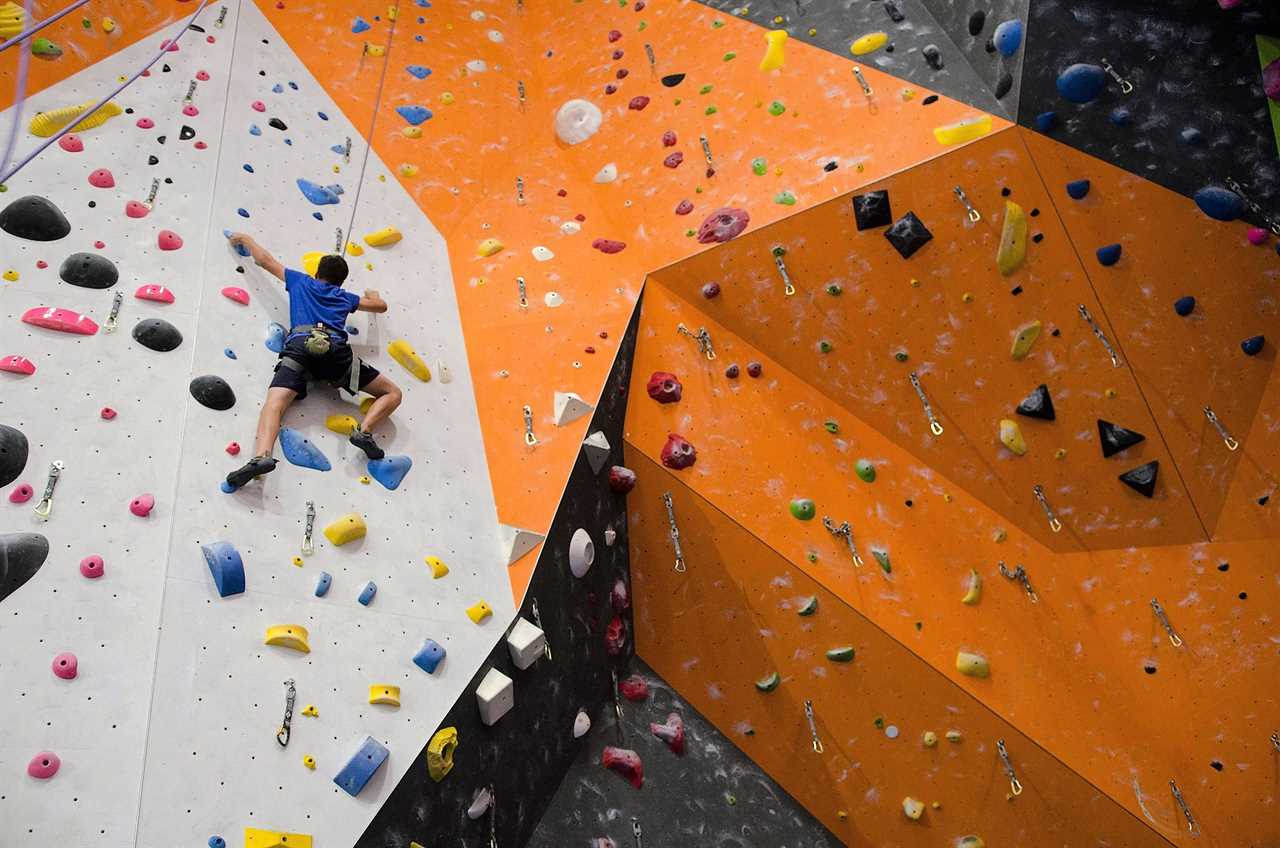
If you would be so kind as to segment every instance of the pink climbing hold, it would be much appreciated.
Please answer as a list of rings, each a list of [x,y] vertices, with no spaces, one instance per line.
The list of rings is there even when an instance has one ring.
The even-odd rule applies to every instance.
[[[41,751],[31,759],[27,767],[27,773],[34,778],[44,780],[52,778],[60,768],[60,760],[55,753],[47,751]]]
[[[693,204],[687,199],[683,199],[677,206],[675,210],[675,214],[683,216],[691,213],[694,208]]]
[[[114,188],[115,182],[112,173],[107,168],[101,168],[93,171],[89,176],[88,180],[91,185],[98,188]]]
[[[1274,101],[1280,102],[1280,58],[1271,62],[1262,71],[1264,91],[1269,98]]]
[[[83,152],[84,148],[84,144],[78,135],[72,134],[67,134],[60,138],[58,142],[59,146],[65,151],[75,153]]]
[[[184,243],[181,237],[176,233],[170,230],[161,230],[158,234],[157,240],[159,248],[164,251],[172,251],[180,249]]]
[[[125,209],[126,215],[130,218],[138,219],[146,217],[151,210],[146,204],[138,201],[128,201]]]
[[[79,565],[79,570],[83,577],[90,579],[96,579],[100,577],[104,574],[104,561],[102,557],[97,555],[90,555],[82,559]]]
[[[666,743],[673,753],[680,755],[684,753],[684,723],[682,717],[677,713],[669,713],[666,724],[650,723],[650,729],[652,734]]]
[[[33,497],[34,493],[33,487],[29,484],[25,483],[21,483],[12,490],[9,495],[9,502],[16,504],[26,503]]]
[[[194,117],[199,115],[199,109],[192,104],[185,104],[182,110],[182,115],[189,117]]]
[[[668,436],[667,441],[661,451],[660,456],[663,465],[674,470],[681,470],[696,464],[696,448],[681,435],[673,433]]]
[[[233,441],[226,446],[225,451],[230,455],[234,456],[239,454],[241,449],[240,445],[236,442]]]
[[[722,207],[712,212],[704,221],[698,231],[698,242],[702,244],[727,242],[743,232],[750,222],[750,215],[745,209],[730,207]]]
[[[615,254],[620,252],[625,249],[626,245],[624,242],[608,239],[598,238],[592,241],[592,247],[606,254]]]
[[[68,652],[57,654],[53,659],[52,664],[52,670],[54,675],[62,679],[74,679],[77,675],[78,666],[77,659],[74,653]]]
[[[248,305],[250,301],[249,293],[243,288],[232,286],[222,288],[221,294],[227,298],[242,305]]]
[[[206,42],[210,44],[216,43],[216,38],[212,35],[206,35]]]
[[[136,123],[137,128],[148,129],[154,128],[155,124],[153,120],[148,117],[141,117]]]
[[[198,150],[203,150],[207,148],[207,144],[204,140],[199,140],[194,143],[194,148]]]
[[[668,130],[663,133],[662,140],[663,147],[669,147],[674,146],[677,142],[677,136],[675,132],[671,130]]]
[[[29,376],[35,373],[36,367],[33,362],[25,357],[18,355],[8,355],[0,359],[0,371],[19,374]]]
[[[196,75],[196,79],[200,81],[207,81],[211,78],[208,72],[204,70],[199,70]]]
[[[164,39],[160,46],[160,50],[168,52],[176,52],[179,50],[179,46],[176,42],[169,39]]]
[[[616,42],[622,38],[622,33],[615,29],[608,32],[608,41],[612,43]]]
[[[1263,228],[1253,227],[1248,230],[1247,235],[1248,241],[1253,245],[1257,246],[1266,243],[1269,237],[1269,231]]]
[[[683,161],[683,153],[680,151],[675,151],[670,154],[664,159],[663,163],[665,167],[672,169],[678,168]]]
[[[39,260],[35,263],[37,268],[42,270],[48,268],[48,263],[43,260]]]
[[[105,248],[105,242],[99,240],[94,242],[94,248],[100,250]]]
[[[643,784],[643,767],[640,757],[634,750],[618,748],[613,746],[606,746],[602,754],[602,764],[607,768],[614,771],[629,780],[636,789],[640,789]]]
[[[615,612],[621,613],[630,607],[629,589],[626,582],[621,578],[617,578],[613,587],[610,593],[610,603]]]
[[[23,322],[48,329],[75,334],[88,335],[95,335],[100,327],[91,319],[74,311],[55,307],[33,307],[25,312],[21,318]]]
[[[113,420],[117,417],[117,413],[112,407],[103,407],[100,411],[100,416],[102,420],[106,420],[108,421]]]
[[[172,292],[166,286],[153,284],[141,286],[135,292],[135,298],[169,304],[174,302],[175,298]]]
[[[648,96],[639,95],[632,98],[628,105],[628,109],[636,111],[641,111],[645,109],[651,100]]]
[[[634,702],[642,702],[648,699],[649,689],[647,682],[640,676],[634,674],[624,680],[619,682],[618,687],[620,694],[628,700]]]
[[[135,516],[142,517],[148,517],[155,505],[155,499],[153,495],[149,494],[144,494],[136,497],[130,502],[130,510]]]
[[[261,101],[252,101],[251,107],[254,111],[261,112],[265,112],[266,108],[265,104]]]
[[[626,630],[625,623],[620,616],[615,615],[607,626],[604,637],[606,650],[609,656],[617,656],[622,653],[626,640]]]

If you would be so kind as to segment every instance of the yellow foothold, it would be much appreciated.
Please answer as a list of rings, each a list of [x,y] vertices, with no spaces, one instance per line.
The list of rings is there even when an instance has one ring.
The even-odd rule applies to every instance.
[[[1002,276],[1008,276],[1016,271],[1022,264],[1025,259],[1027,243],[1027,219],[1021,206],[1010,200],[1006,200],[1006,207],[1001,236],[996,259],[998,268]]]
[[[780,15],[776,15],[773,19],[773,24],[778,25],[785,23],[785,18]]]
[[[955,123],[935,128],[933,132],[936,140],[941,144],[947,146],[964,143],[981,137],[989,133],[993,127],[991,115],[983,115],[978,117],[965,119]]]
[[[994,543],[1001,543],[1007,540],[1007,532],[1002,528],[994,530],[991,537]]]
[[[916,278],[910,278],[910,285],[914,288],[920,288],[920,281]]]
[[[443,105],[452,105],[455,101],[454,95],[450,92],[446,92],[448,91],[442,93],[440,98]]]
[[[313,770],[316,768],[316,763],[315,758],[309,755],[303,756],[303,763],[306,768]]]
[[[417,175],[420,172],[418,166],[408,163],[402,163],[398,168],[399,175],[403,178],[411,178]]]
[[[941,802],[934,800],[936,801],[931,802],[931,809],[938,810],[942,808]]]
[[[364,485],[369,485],[371,482],[371,477],[367,475],[363,475],[359,478],[359,482]]]
[[[1117,391],[1112,388],[1107,388],[1104,392],[1104,396],[1108,399],[1115,399],[1118,395]]]
[[[999,421],[999,438],[1002,444],[1011,452],[1019,456],[1025,455],[1028,449],[1024,438],[1016,421],[1006,418]]]
[[[362,238],[367,245],[376,247],[389,246],[399,242],[402,238],[400,231],[393,226],[389,226],[366,235]]]
[[[314,705],[308,704],[301,712],[302,715],[312,717],[318,717],[318,710]]]
[[[782,68],[784,64],[784,46],[789,34],[784,30],[771,30],[764,35],[768,46],[759,66],[760,71],[769,71]]]
[[[327,416],[325,424],[328,429],[343,436],[349,436],[354,429],[359,425],[354,417],[349,415],[335,414]]]
[[[372,271],[374,266],[370,263],[366,263],[365,268],[366,266],[366,270]]]
[[[1059,460],[1063,459],[1067,454],[1066,448],[1058,448],[1055,452],[1054,457]]]
[[[932,748],[936,746],[938,741],[938,738],[936,733],[932,731],[926,731],[922,736],[922,744],[927,748]]]
[[[362,414],[367,414],[368,410],[372,405],[375,399],[372,397],[366,397],[362,399],[359,407]]]
[[[364,255],[364,247],[353,241],[349,241],[347,245],[347,250],[348,254],[358,257]]]
[[[8,269],[2,275],[4,280],[12,282],[19,280],[19,275],[17,271],[12,269]]]
[[[501,241],[496,238],[491,237],[483,240],[477,245],[477,252],[478,256],[485,258],[491,257],[502,251],[505,248]]]
[[[849,49],[852,54],[856,56],[866,55],[879,49],[887,43],[888,37],[885,32],[880,31],[866,34],[853,41]]]
[[[904,102],[911,102],[915,97],[915,93],[914,89],[908,87],[901,90],[901,97]]]
[[[307,834],[268,831],[246,827],[244,833],[244,848],[313,848],[312,836]]]
[[[1028,354],[1041,333],[1042,326],[1040,320],[1036,320],[1017,328],[1011,351],[1012,358],[1016,360],[1024,359]]]
[[[431,569],[433,578],[438,579],[446,576],[449,572],[448,566],[441,560],[437,557],[433,556],[429,556],[424,559],[426,563]]]
[[[986,843],[980,836],[968,835],[961,838],[957,844],[957,848],[986,848]]]
[[[104,17],[101,23],[101,26],[104,32],[109,33],[113,32],[116,28],[117,25],[113,18],[108,17]]]
[[[399,7],[396,5],[389,5],[388,8],[387,17],[389,21],[393,22],[397,20]]]
[[[945,503],[951,503],[953,500],[953,496],[948,492],[944,492],[942,496]]]
[[[956,659],[956,668],[958,672],[967,676],[981,678],[989,678],[990,670],[988,660],[980,655],[963,651],[958,651]]]
[[[848,819],[848,812],[845,810],[838,810],[837,813],[839,820],[844,821]]]
[[[407,340],[401,339],[396,339],[388,345],[387,352],[395,361],[420,380],[424,382],[430,381],[431,373],[426,365],[417,354]]]
[[[332,167],[333,173],[340,173],[340,166],[336,164],[335,163]]]
[[[303,271],[307,274],[313,277],[317,271],[320,259],[327,255],[325,251],[312,251],[303,255],[302,260]]]
[[[817,35],[817,29],[812,27],[808,29],[807,34],[812,37]]]
[[[387,179],[385,174],[379,174],[377,179],[381,182],[386,182],[386,178]]]
[[[954,744],[962,741],[963,737],[960,731],[951,728],[950,730],[946,731],[945,738],[950,742]]]
[[[0,40],[9,40],[24,30],[25,14],[23,7],[20,3],[6,2],[0,5]]]
[[[372,684],[369,690],[369,704],[376,704],[400,707],[400,687],[392,685],[382,684]]]
[[[407,126],[402,129],[403,135],[408,138],[413,139],[421,138],[422,134],[421,126]]]
[[[366,523],[360,514],[352,512],[334,521],[324,528],[323,533],[330,543],[336,546],[340,546],[364,537],[367,531]]]
[[[309,634],[306,628],[296,624],[270,625],[266,631],[265,644],[288,648],[304,653],[310,653],[308,641]]]
[[[962,293],[962,302],[967,303],[972,303],[975,299],[973,294],[969,292]]]
[[[429,775],[434,781],[439,782],[453,769],[453,759],[454,753],[459,743],[457,730],[453,727],[446,727],[438,730],[429,741],[427,748],[427,762]]]
[[[294,556],[292,561],[294,566],[301,567],[304,565],[304,561],[302,557],[298,556]]]
[[[969,574],[967,591],[962,599],[962,603],[969,605],[976,605],[979,601],[981,597],[983,582],[980,574],[975,569],[971,569]]]
[[[385,45],[377,45],[369,43],[365,43],[365,51],[368,56],[373,57],[381,57],[385,55]]]
[[[902,806],[904,814],[911,820],[919,820],[922,816],[925,808],[922,802],[909,796],[903,799]]]
[[[492,611],[488,604],[484,601],[480,601],[466,609],[467,616],[475,623],[479,624],[487,618],[492,615]]]

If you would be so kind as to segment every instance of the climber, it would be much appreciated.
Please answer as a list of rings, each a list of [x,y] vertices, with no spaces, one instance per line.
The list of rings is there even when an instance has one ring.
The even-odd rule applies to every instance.
[[[353,395],[361,390],[375,398],[359,426],[352,430],[348,440],[372,460],[384,457],[370,432],[401,404],[402,392],[389,378],[353,355],[345,329],[347,315],[356,311],[383,313],[389,308],[376,290],[366,290],[362,297],[341,288],[348,275],[347,263],[339,254],[321,257],[314,278],[300,271],[288,269],[245,233],[232,233],[230,245],[246,249],[257,265],[282,281],[289,296],[290,327],[259,417],[254,455],[245,465],[227,475],[227,484],[235,489],[275,469],[276,461],[272,454],[284,414],[294,399],[306,397],[310,380],[325,380]]]

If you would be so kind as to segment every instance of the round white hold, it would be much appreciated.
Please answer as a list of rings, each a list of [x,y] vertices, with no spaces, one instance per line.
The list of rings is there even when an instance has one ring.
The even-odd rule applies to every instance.
[[[888,738],[893,739],[897,738],[899,735],[899,728],[895,725],[888,725],[885,729],[885,734]]]
[[[504,43],[504,38],[503,33],[497,30],[489,30],[487,34],[489,40],[494,43]]]
[[[474,73],[482,73],[488,70],[485,60],[475,59],[467,62],[465,66],[468,71]]]
[[[575,577],[582,578],[590,569],[594,560],[594,545],[589,534],[585,529],[579,528],[573,534],[569,548],[569,559],[571,571]]]
[[[591,721],[585,711],[580,709],[574,721],[573,734],[574,738],[580,738],[588,732],[591,726]]]
[[[610,162],[600,169],[594,177],[594,182],[601,184],[611,183],[615,181],[618,176],[617,164]]]
[[[599,108],[589,101],[581,99],[572,99],[563,104],[557,112],[554,120],[556,136],[565,144],[576,145],[592,137],[600,128],[603,116]]]
[[[581,230],[581,226],[577,221],[571,220],[561,224],[560,229],[563,235],[573,235],[579,233]]]
[[[531,253],[536,260],[542,262],[548,261],[554,258],[554,253],[548,248],[544,246],[536,246],[532,248]]]
[[[544,297],[545,305],[551,308],[555,308],[564,304],[564,298],[558,292],[550,291]]]

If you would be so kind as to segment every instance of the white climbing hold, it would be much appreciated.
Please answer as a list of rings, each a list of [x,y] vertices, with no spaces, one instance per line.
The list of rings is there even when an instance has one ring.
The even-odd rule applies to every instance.
[[[561,224],[560,229],[563,235],[573,235],[579,233],[581,230],[581,226],[577,221],[569,220]]]
[[[545,649],[546,641],[544,632],[538,627],[523,617],[518,617],[507,637],[507,645],[513,662],[519,670],[525,670],[532,666],[543,653]]]
[[[598,171],[594,177],[594,182],[601,184],[613,183],[618,178],[618,172],[616,164],[611,162],[607,164]]]
[[[593,411],[593,407],[576,394],[571,392],[556,392],[554,395],[553,410],[556,426],[565,426]]]
[[[584,710],[580,709],[575,718],[573,729],[573,735],[575,739],[583,737],[589,731],[591,726],[591,722],[589,717]]]
[[[569,548],[569,563],[572,574],[577,578],[583,578],[591,567],[594,561],[594,544],[587,530],[579,527],[572,536]]]
[[[514,689],[512,680],[497,669],[491,668],[477,687],[476,696],[481,719],[484,724],[491,727],[514,707]]]
[[[617,537],[617,532],[611,528],[604,530],[604,538],[607,547],[611,547],[616,543]]]
[[[499,524],[499,532],[502,549],[508,566],[512,565],[532,550],[545,539],[544,535],[503,524]]]
[[[468,71],[472,73],[482,73],[488,70],[485,60],[474,59],[467,62],[465,66]]]
[[[597,133],[604,118],[599,108],[589,101],[581,99],[572,99],[563,104],[556,113],[554,124],[557,137],[566,144],[575,145],[585,141]]]
[[[498,30],[491,30],[488,31],[487,36],[491,42],[500,44],[504,42],[504,38],[503,33]]]
[[[595,431],[587,436],[583,442],[583,450],[594,473],[599,474],[608,462],[611,446],[605,435],[602,431]]]
[[[556,308],[564,304],[564,297],[557,292],[552,291],[544,295],[544,303],[550,308]]]
[[[532,248],[531,252],[535,260],[542,262],[548,261],[554,258],[555,254],[549,248],[539,245]]]

